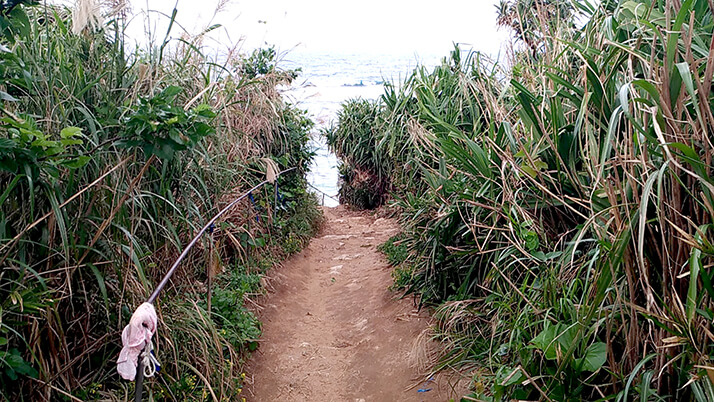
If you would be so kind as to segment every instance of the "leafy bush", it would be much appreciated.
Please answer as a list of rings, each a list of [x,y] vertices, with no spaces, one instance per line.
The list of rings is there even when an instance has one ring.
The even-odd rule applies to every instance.
[[[257,341],[260,335],[260,323],[254,313],[243,306],[243,297],[245,293],[231,289],[222,288],[218,288],[213,292],[212,301],[212,316],[216,321],[222,335],[233,345],[237,348],[247,347],[248,350],[253,351],[257,348]]]
[[[388,262],[393,268],[392,274],[393,282],[392,289],[397,289],[406,288],[412,284],[413,266],[407,263],[409,250],[404,243],[406,237],[403,233],[390,237],[385,243],[378,245],[378,250],[382,252],[386,257]]]
[[[154,155],[166,160],[172,159],[176,151],[183,151],[194,145],[203,138],[215,132],[215,128],[210,125],[210,120],[216,116],[209,105],[204,104],[187,111],[175,104],[175,98],[183,90],[176,86],[169,86],[151,98],[139,97],[135,106],[130,109],[124,119],[121,145],[127,147],[137,147],[142,149],[146,156]]]

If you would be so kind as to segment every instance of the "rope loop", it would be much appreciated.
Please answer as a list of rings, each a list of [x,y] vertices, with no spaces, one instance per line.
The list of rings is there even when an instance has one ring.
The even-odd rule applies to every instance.
[[[145,347],[145,348],[141,355],[143,371],[144,377],[153,377],[160,369],[160,363],[153,353],[153,343],[150,339]]]

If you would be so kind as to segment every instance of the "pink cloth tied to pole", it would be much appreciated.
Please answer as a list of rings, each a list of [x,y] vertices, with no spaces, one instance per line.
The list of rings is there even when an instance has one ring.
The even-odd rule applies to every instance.
[[[122,336],[123,347],[119,355],[117,362],[117,372],[126,380],[134,380],[136,376],[138,361],[140,355],[145,346],[149,343],[157,328],[157,316],[153,305],[149,303],[142,303],[133,314],[128,325],[123,329]]]

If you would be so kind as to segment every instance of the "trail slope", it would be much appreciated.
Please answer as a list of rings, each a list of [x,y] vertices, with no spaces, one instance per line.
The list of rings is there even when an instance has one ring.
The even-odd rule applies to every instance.
[[[326,223],[320,235],[303,251],[287,261],[272,280],[273,291],[268,297],[261,317],[264,323],[260,346],[249,365],[249,376],[252,385],[246,393],[249,401],[426,401],[447,400],[435,382],[425,383],[411,363],[416,338],[428,326],[428,316],[415,310],[411,298],[400,300],[387,288],[392,282],[389,268],[377,246],[399,231],[394,221],[347,210],[341,206],[336,208],[325,208]],[[429,392],[416,392],[430,387]]]

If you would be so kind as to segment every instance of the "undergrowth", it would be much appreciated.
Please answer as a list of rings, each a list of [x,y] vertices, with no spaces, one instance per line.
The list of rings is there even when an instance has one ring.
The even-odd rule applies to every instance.
[[[402,232],[400,234],[393,236],[383,243],[378,246],[378,250],[384,254],[388,262],[393,268],[392,273],[393,283],[389,289],[395,290],[405,288],[411,283],[413,272],[412,265],[407,263],[408,255],[409,250],[404,243],[406,237]]]

